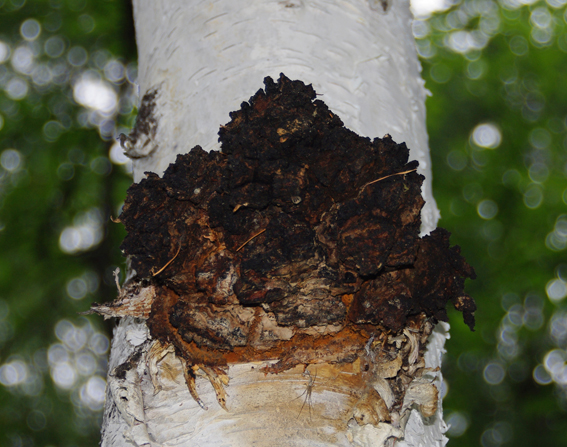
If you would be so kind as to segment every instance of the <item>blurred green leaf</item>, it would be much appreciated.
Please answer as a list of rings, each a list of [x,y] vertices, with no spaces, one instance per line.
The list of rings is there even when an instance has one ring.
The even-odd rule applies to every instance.
[[[499,2],[464,0],[424,21],[431,31],[424,36],[416,34],[427,88],[433,93],[427,101],[428,123],[433,170],[434,192],[442,217],[439,224],[453,232],[452,242],[461,246],[465,257],[476,269],[478,280],[468,283],[468,291],[477,300],[477,333],[469,333],[456,314],[452,314],[452,338],[447,342],[444,370],[449,389],[444,405],[448,421],[455,421],[455,429],[449,429],[450,445],[469,446],[498,446],[567,445],[567,367],[558,365],[548,385],[536,380],[536,368],[543,363],[542,372],[550,366],[545,357],[556,348],[566,355],[567,325],[565,318],[565,274],[559,273],[565,260],[566,233],[562,224],[567,209],[564,194],[567,186],[566,107],[567,91],[562,80],[567,68],[564,40],[567,32],[564,3],[539,1],[527,6],[507,0]],[[546,286],[555,279],[557,286],[554,298],[547,297]]]
[[[104,302],[116,296],[112,270],[125,264],[118,248],[124,233],[121,226],[110,222],[109,217],[118,213],[131,178],[122,165],[112,161],[109,152],[115,143],[114,136],[121,126],[130,126],[135,113],[135,47],[130,5],[128,1],[38,1],[0,1],[0,253],[0,445],[15,446],[48,445],[97,445],[105,383],[109,328],[100,319],[80,317],[77,312],[87,310],[93,301]],[[105,93],[107,104],[96,104],[96,98]],[[84,88],[81,94],[78,89],[81,81]]]

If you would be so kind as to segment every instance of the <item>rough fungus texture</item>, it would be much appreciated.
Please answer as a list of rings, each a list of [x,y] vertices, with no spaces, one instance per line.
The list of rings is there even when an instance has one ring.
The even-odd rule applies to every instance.
[[[277,359],[265,372],[277,373],[300,364],[355,361],[380,343],[381,363],[396,362],[397,369],[417,364],[434,322],[447,320],[446,305],[449,300],[464,315],[465,323],[473,330],[475,303],[464,291],[465,278],[474,278],[474,271],[459,254],[459,247],[449,247],[449,232],[439,228],[423,238],[419,238],[422,176],[416,172],[417,162],[408,162],[408,147],[394,142],[389,135],[371,140],[352,133],[317,97],[312,87],[281,76],[277,83],[266,77],[265,86],[231,115],[231,121],[219,131],[222,152],[205,152],[198,145],[169,166],[162,178],[152,173],[129,189],[120,220],[129,232],[121,247],[136,273],[136,290],[152,288],[152,300],[146,292],[137,312],[123,310],[134,302],[138,293],[124,291],[116,304],[95,308],[99,313],[147,317],[151,337],[163,346],[174,346],[176,354],[187,367],[187,383],[197,399],[192,381],[199,367],[215,382],[229,363]],[[385,345],[405,351],[400,357]],[[404,397],[398,393],[396,399],[400,407]],[[391,385],[395,391],[408,385]]]

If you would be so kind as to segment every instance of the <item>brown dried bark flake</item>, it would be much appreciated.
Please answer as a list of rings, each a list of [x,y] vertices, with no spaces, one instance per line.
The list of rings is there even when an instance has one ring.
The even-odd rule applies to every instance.
[[[149,172],[143,181],[130,187],[120,219],[128,233],[121,247],[139,278],[157,290],[147,323],[153,338],[176,347],[176,353],[190,365],[224,366],[229,362],[276,359],[280,361],[266,370],[275,373],[299,364],[354,361],[377,334],[402,334],[408,322],[447,320],[446,304],[449,300],[463,313],[466,324],[473,330],[475,303],[464,291],[465,278],[475,278],[474,271],[459,254],[459,247],[449,247],[449,233],[441,228],[420,239],[419,234],[423,176],[416,172],[418,162],[408,162],[409,151],[405,144],[396,144],[389,135],[372,140],[359,136],[344,127],[342,122],[317,96],[311,86],[281,76],[277,82],[266,77],[265,86],[231,115],[231,121],[219,130],[222,152],[206,152],[197,146],[171,164],[162,177]]]

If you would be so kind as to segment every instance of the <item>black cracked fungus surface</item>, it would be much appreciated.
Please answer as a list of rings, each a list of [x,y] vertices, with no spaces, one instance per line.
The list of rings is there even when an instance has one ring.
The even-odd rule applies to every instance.
[[[181,297],[173,309],[169,321],[188,339],[205,346],[227,349],[244,344],[251,324],[235,309],[259,306],[275,315],[278,325],[300,327],[339,325],[377,326],[396,332],[402,330],[408,317],[423,313],[435,320],[447,320],[446,305],[449,300],[463,313],[466,324],[473,330],[475,303],[464,291],[465,278],[475,278],[474,271],[459,254],[459,247],[449,247],[449,233],[441,228],[420,239],[421,185],[424,177],[415,172],[418,162],[408,162],[409,151],[405,144],[397,144],[388,136],[372,140],[359,136],[344,127],[342,121],[319,99],[311,86],[281,76],[277,83],[268,77],[265,86],[231,115],[231,121],[219,130],[222,152],[205,152],[198,145],[169,166],[162,178],[149,172],[146,179],[130,187],[120,219],[129,233],[121,246],[140,278],[150,278],[154,284],[169,288]]]

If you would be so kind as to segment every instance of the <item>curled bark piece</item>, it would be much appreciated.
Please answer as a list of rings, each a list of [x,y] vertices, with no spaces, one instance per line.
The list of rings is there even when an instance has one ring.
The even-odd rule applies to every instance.
[[[395,401],[395,398],[389,383],[385,379],[381,378],[376,378],[373,384],[374,389],[378,392],[389,410],[391,408]]]
[[[380,378],[389,378],[396,377],[403,363],[402,358],[399,356],[393,360],[384,362],[377,365],[377,376]]]
[[[102,304],[94,303],[89,311],[81,313],[86,315],[97,313],[106,319],[114,317],[124,317],[129,316],[142,319],[149,319],[151,308],[155,294],[155,289],[153,286],[145,287],[138,283],[133,283],[120,289],[119,297],[114,302],[106,304]]]
[[[405,395],[402,412],[409,408],[413,405],[417,405],[420,412],[424,417],[430,417],[434,415],[437,409],[438,399],[439,392],[437,388],[431,383],[422,379],[415,379],[408,388]]]
[[[196,389],[195,374],[193,370],[189,366],[184,358],[180,357],[182,365],[185,381],[187,385],[189,391],[194,400],[196,401],[203,410],[207,410],[208,408],[200,398]]]
[[[376,425],[380,422],[390,422],[390,413],[386,404],[378,392],[373,388],[368,388],[363,394],[353,410],[353,416],[359,425],[364,425],[369,424]]]
[[[150,347],[147,356],[146,361],[151,380],[154,388],[154,394],[156,394],[163,388],[158,379],[159,369],[158,365],[169,353],[174,353],[174,349],[173,345],[166,345],[162,344],[159,340],[155,340]]]

